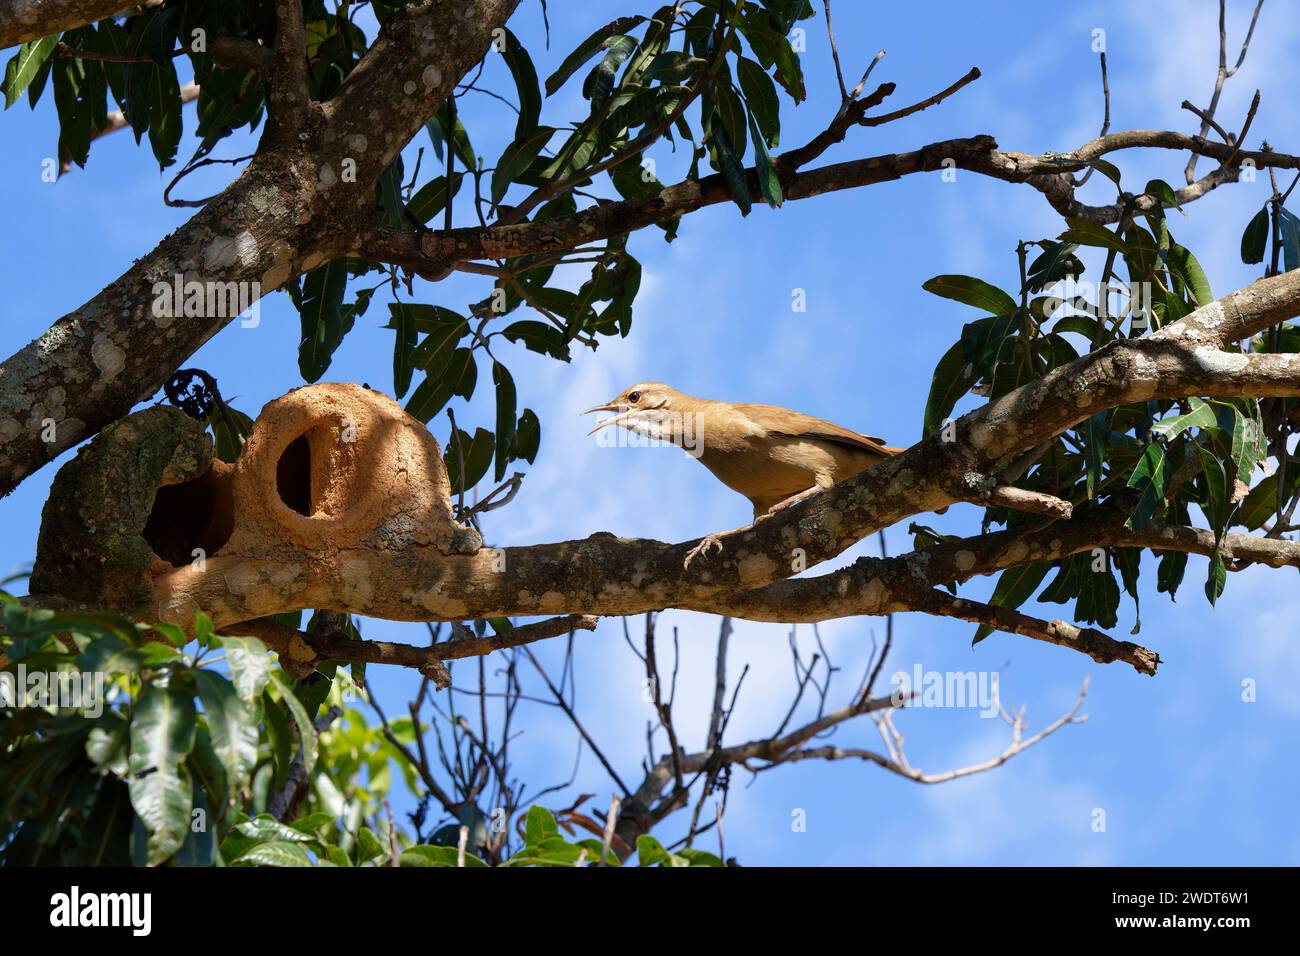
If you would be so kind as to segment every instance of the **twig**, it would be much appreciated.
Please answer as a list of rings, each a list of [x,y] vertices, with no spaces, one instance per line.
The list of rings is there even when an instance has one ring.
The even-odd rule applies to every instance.
[[[848,101],[850,98],[844,81],[832,24],[830,0],[823,0],[828,38],[833,60],[837,80],[843,101]]]
[[[1107,67],[1106,53],[1103,49],[1099,54],[1104,103],[1104,115],[1102,127],[1099,135],[1104,136],[1108,133],[1110,126],[1110,96]],[[1076,178],[1074,183],[1076,187],[1082,187],[1089,179],[1096,168],[1091,166],[1083,172],[1082,177]]]
[[[612,797],[610,810],[605,825],[599,866],[603,867],[607,866],[608,855],[621,807],[621,797],[616,794]]]
[[[1199,134],[1203,139],[1210,128],[1210,119],[1216,114],[1225,81],[1232,77],[1243,64],[1247,54],[1264,0],[1258,0],[1253,12],[1248,30],[1235,65],[1229,69],[1227,65],[1226,7],[1226,0],[1219,0],[1219,60],[1213,92],[1208,108],[1202,116],[1202,123]],[[1186,182],[1190,185],[1195,181],[1195,170],[1199,154],[1194,152],[1189,158],[1185,171]]]

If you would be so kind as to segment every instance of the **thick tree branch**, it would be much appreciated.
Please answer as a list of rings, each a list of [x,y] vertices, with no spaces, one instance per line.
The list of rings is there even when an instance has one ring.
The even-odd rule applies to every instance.
[[[275,0],[276,32],[273,51],[273,66],[269,75],[262,73],[268,85],[268,135],[273,142],[291,142],[306,126],[309,108],[308,71],[305,30],[303,16],[303,0]]]
[[[128,11],[138,6],[150,6],[154,3],[128,3],[123,0],[0,0],[0,49],[70,30]]]
[[[214,62],[218,65],[226,68],[239,67],[252,70],[265,80],[270,78],[275,72],[277,57],[274,50],[252,39],[237,37],[215,37],[209,43],[208,50]]]

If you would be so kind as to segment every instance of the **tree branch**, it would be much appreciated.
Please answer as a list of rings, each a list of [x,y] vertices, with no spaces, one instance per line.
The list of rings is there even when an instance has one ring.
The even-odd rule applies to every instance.
[[[161,5],[161,0],[143,3],[129,3],[122,0],[0,0],[0,49],[81,27],[131,10],[138,6]]]
[[[906,175],[956,167],[1009,182],[1027,184],[1041,192],[1061,215],[1108,223],[1118,221],[1124,205],[1089,206],[1075,201],[1072,174],[1086,167],[1088,162],[1117,151],[1139,148],[1186,150],[1222,160],[1233,159],[1236,166],[1219,168],[1194,184],[1175,192],[1179,206],[1196,200],[1223,183],[1236,180],[1238,166],[1248,159],[1259,168],[1300,168],[1300,157],[1271,151],[1237,151],[1233,145],[1211,143],[1182,133],[1140,130],[1104,135],[1068,155],[1038,155],[999,151],[990,135],[936,142],[912,152],[889,154],[789,173],[782,179],[785,199],[798,200],[898,179]],[[418,274],[437,275],[458,263],[481,259],[499,259],[553,252],[630,232],[732,199],[721,173],[671,185],[649,197],[605,203],[540,223],[523,223],[416,233],[377,225],[363,233],[358,248],[365,257],[411,269]],[[778,167],[806,162],[805,149],[817,155],[829,145],[820,136],[801,149],[777,157]],[[1131,211],[1142,212],[1161,205],[1159,198],[1144,193],[1129,204]],[[752,191],[759,190],[757,172],[751,167],[745,171]]]

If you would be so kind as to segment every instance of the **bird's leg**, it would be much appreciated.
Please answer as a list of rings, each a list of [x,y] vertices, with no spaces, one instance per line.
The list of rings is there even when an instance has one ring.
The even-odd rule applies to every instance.
[[[746,533],[757,527],[761,522],[790,507],[826,489],[819,483],[775,504],[762,514],[756,515],[752,523],[743,527],[720,533],[706,535],[687,555],[682,566],[687,570],[692,562],[697,556],[706,556],[711,548],[721,552],[723,546],[722,539]]]
[[[764,514],[756,517],[754,525],[769,517],[825,490],[830,486],[817,484],[775,504]]]

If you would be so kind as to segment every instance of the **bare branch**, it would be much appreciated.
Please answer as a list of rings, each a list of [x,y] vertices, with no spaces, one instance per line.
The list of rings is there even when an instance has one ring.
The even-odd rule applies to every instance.
[[[1233,76],[1243,64],[1247,54],[1264,0],[1258,0],[1254,9],[1247,33],[1234,66],[1229,68],[1227,64],[1226,0],[1219,0],[1219,17],[1218,21],[1219,43],[1218,69],[1211,99],[1208,107],[1205,111],[1194,110],[1202,119],[1199,137],[1204,138],[1214,122],[1214,117],[1217,110],[1225,81]],[[1194,182],[1198,155],[1194,152],[1189,158],[1185,171],[1186,182],[1190,185]]]

